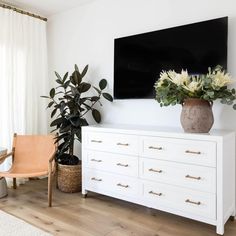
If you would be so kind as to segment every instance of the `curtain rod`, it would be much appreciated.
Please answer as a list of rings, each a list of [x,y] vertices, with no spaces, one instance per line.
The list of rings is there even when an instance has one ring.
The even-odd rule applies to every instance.
[[[12,10],[18,13],[30,16],[31,17],[32,17],[45,21],[47,21],[47,18],[39,16],[40,15],[36,15],[32,13],[19,9],[16,8],[11,6],[0,3],[0,7],[7,9]]]

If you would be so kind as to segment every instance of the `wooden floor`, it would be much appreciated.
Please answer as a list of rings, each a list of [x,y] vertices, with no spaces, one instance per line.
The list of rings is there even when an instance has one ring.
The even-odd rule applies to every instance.
[[[194,221],[173,215],[115,199],[92,193],[90,193],[86,199],[82,198],[80,193],[72,194],[65,194],[56,189],[54,190],[53,203],[53,208],[47,208],[47,186],[46,179],[42,180],[32,180],[21,186],[16,190],[9,189],[9,196],[0,200],[0,209],[24,220],[38,227],[55,235],[92,236],[167,236],[208,236],[215,235],[215,227],[202,223]],[[225,236],[236,236],[236,222],[227,221]]]

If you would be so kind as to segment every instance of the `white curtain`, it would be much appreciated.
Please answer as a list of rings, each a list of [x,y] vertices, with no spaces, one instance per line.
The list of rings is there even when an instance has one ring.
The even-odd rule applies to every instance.
[[[12,143],[12,138],[14,133],[23,134],[40,134],[47,133],[47,114],[45,109],[46,105],[46,101],[39,97],[48,93],[47,85],[48,85],[46,30],[46,22],[29,16],[18,13],[8,9],[4,9],[0,7],[0,146],[11,149]],[[8,170],[11,164],[9,161],[0,166],[1,169]]]

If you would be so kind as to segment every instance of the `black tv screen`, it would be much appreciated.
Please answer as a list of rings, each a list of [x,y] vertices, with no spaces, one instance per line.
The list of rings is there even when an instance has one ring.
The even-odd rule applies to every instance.
[[[227,69],[227,45],[228,23],[228,17],[224,17],[206,21],[180,26],[151,32],[115,39],[114,46],[114,98],[118,99],[137,98],[154,98],[154,84],[162,70],[174,70],[179,73],[182,69],[187,69],[190,74],[202,74],[207,72],[209,67],[214,67],[220,65]]]

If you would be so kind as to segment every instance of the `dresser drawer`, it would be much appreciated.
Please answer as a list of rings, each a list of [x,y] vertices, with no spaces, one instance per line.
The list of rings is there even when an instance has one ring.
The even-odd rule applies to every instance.
[[[211,167],[195,166],[186,164],[176,163],[168,161],[163,161],[144,158],[140,158],[140,166],[139,170],[140,174],[140,178],[169,184],[174,185],[185,187],[196,190],[214,193],[216,192],[216,169]]]
[[[150,205],[154,208],[160,208],[160,206],[165,207],[171,208],[206,218],[216,219],[216,195],[214,194],[204,193],[196,191],[189,190],[184,188],[169,186],[165,184],[159,184],[147,182],[143,182],[144,191],[143,189],[144,198],[147,202]]]
[[[93,191],[100,190],[106,190],[120,195],[129,196],[141,196],[142,194],[142,184],[137,178],[125,177],[121,175],[110,174],[100,171],[91,170],[88,168],[86,168],[85,173],[85,178],[86,186],[88,186],[88,189]]]
[[[134,177],[138,177],[138,157],[136,156],[127,156],[123,154],[114,154],[105,152],[91,151],[87,151],[84,153],[85,159],[83,163],[87,167],[103,171],[111,172],[112,173],[125,175]]]
[[[187,163],[206,166],[215,167],[216,165],[216,142],[206,141],[189,140],[179,139],[168,138],[152,137],[141,137],[142,142],[141,155],[145,157],[174,161],[178,162]]]
[[[99,132],[89,132],[87,133],[86,148],[102,151],[112,152],[120,154],[120,153],[123,154],[138,155],[138,146],[139,148],[138,141],[139,140],[138,136],[131,135],[115,134]]]

